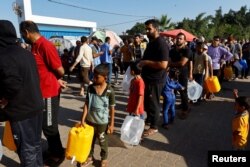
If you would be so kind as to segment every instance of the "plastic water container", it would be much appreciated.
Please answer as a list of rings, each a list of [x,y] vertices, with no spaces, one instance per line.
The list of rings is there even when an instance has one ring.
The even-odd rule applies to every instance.
[[[210,77],[207,79],[205,81],[207,85],[209,92],[214,93],[216,93],[220,91],[221,87],[219,82],[217,76],[212,76],[214,77]]]
[[[224,69],[224,77],[226,80],[230,80],[233,76],[233,70],[231,66],[226,66]]]
[[[203,89],[201,85],[200,85],[194,80],[190,81],[189,81],[187,86],[187,90],[188,98],[194,102],[196,102],[200,97]]]
[[[141,139],[142,134],[144,129],[144,124],[145,126],[144,120],[139,118],[139,117],[130,116],[126,116],[126,117],[122,125],[121,130],[121,135],[120,139],[125,143],[132,145],[138,145]]]
[[[16,151],[17,149],[14,141],[13,134],[11,128],[10,123],[11,122],[7,121],[5,122],[5,126],[3,134],[3,142],[2,140],[3,145],[9,149],[9,150]]]
[[[72,164],[75,161],[82,163],[86,161],[90,152],[94,133],[94,129],[92,126],[85,124],[85,126],[84,127],[79,124],[76,124],[76,126],[72,128],[71,129],[68,136],[68,139],[66,151],[66,158],[72,160]]]

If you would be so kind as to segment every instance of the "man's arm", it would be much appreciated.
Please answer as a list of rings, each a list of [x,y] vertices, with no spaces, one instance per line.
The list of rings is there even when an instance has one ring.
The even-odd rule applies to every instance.
[[[145,60],[141,60],[138,65],[138,66],[142,68],[143,67],[149,67],[155,69],[166,69],[168,65],[168,61],[157,61]]]
[[[185,66],[189,59],[186,57],[182,57],[180,61],[176,62],[174,62],[170,61],[169,64],[170,67],[176,67],[177,68]]]

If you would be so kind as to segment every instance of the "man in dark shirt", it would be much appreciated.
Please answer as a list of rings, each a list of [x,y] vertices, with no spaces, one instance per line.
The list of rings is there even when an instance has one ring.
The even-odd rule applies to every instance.
[[[31,167],[39,167],[43,166],[41,139],[42,127],[42,119],[43,103],[41,91],[39,85],[39,77],[35,59],[31,53],[17,44],[17,38],[16,31],[12,23],[6,20],[0,20],[0,91],[0,116],[6,115],[6,120],[9,120],[14,138],[14,141],[17,149],[16,151],[20,160],[20,166]]]
[[[168,63],[169,53],[169,49],[164,39],[159,36],[159,25],[158,20],[152,19],[145,22],[146,29],[147,35],[150,41],[145,51],[142,59],[139,64],[140,67],[142,67],[142,77],[145,83],[144,106],[147,113],[146,124],[150,124],[150,128],[144,132],[144,137],[151,135],[158,132],[157,123],[158,123],[160,108],[160,98],[161,92],[165,83],[166,74],[166,70]]]
[[[187,116],[189,111],[188,100],[187,91],[187,87],[188,79],[192,79],[192,52],[188,47],[186,44],[186,37],[183,33],[179,33],[176,37],[176,46],[171,49],[169,54],[170,58],[170,61],[169,66],[172,70],[176,70],[176,71],[178,74],[178,80],[181,85],[185,87],[185,89],[179,91],[181,96],[181,105],[182,111],[180,117],[181,119],[185,119]]]
[[[243,56],[242,58],[246,60],[247,64],[248,67],[246,69],[242,70],[242,78],[243,76],[246,80],[248,77],[248,76],[250,68],[250,42],[245,43],[242,47],[243,55]]]

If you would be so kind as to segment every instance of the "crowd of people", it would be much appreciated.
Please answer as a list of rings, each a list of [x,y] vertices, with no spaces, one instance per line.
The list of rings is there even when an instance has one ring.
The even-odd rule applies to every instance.
[[[226,43],[218,36],[214,36],[213,41],[206,41],[203,37],[195,39],[191,42],[186,41],[186,34],[180,33],[173,39],[160,36],[158,20],[151,19],[144,22],[148,40],[143,35],[139,34],[131,38],[123,38],[123,45],[110,46],[111,37],[107,37],[102,41],[96,37],[89,39],[83,35],[76,43],[76,47],[72,50],[65,49],[63,55],[59,56],[55,46],[41,35],[37,25],[31,21],[24,21],[20,23],[20,33],[25,42],[31,46],[31,50],[24,49],[17,42],[16,30],[11,22],[4,20],[0,20],[0,86],[1,121],[9,119],[21,165],[27,167],[50,166],[57,166],[65,159],[65,150],[62,145],[57,121],[61,89],[67,87],[67,82],[63,80],[65,74],[67,74],[67,80],[71,79],[71,74],[76,67],[80,80],[79,96],[85,96],[85,101],[82,116],[79,120],[83,126],[88,124],[94,127],[94,141],[98,139],[101,147],[101,166],[108,166],[108,150],[107,133],[114,133],[115,97],[113,86],[119,84],[117,75],[122,75],[129,69],[133,78],[130,85],[128,103],[126,110],[130,115],[140,116],[150,128],[144,130],[142,138],[158,133],[158,126],[162,121],[162,127],[166,129],[174,122],[176,113],[175,109],[176,93],[180,95],[181,103],[179,107],[181,111],[179,115],[179,119],[187,119],[191,110],[188,95],[188,82],[194,80],[205,89],[197,100],[202,106],[202,102],[212,98],[215,95],[203,86],[206,79],[213,76],[218,76],[221,85],[225,80],[247,79],[250,67],[250,42],[240,43],[231,34],[227,39]],[[248,121],[249,98],[237,95],[237,90],[233,90],[236,101],[236,111],[233,123],[233,149],[242,151],[246,145],[249,128]],[[41,144],[41,135],[42,131],[46,138],[49,149],[42,153]],[[85,166],[93,162],[94,142],[91,151],[86,162],[78,165]],[[234,75],[224,75],[224,68],[231,68]],[[163,112],[163,121],[160,120],[160,112]],[[112,82],[113,72],[115,76]],[[163,97],[163,104],[160,102]]]

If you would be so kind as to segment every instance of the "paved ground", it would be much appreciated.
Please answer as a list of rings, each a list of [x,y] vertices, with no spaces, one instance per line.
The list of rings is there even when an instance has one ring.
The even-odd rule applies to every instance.
[[[109,166],[112,167],[203,167],[207,167],[207,154],[208,150],[231,150],[231,121],[233,110],[232,88],[239,88],[239,94],[250,96],[250,79],[227,82],[223,83],[223,89],[217,94],[215,98],[210,101],[205,102],[200,105],[191,105],[192,110],[187,120],[180,120],[177,118],[174,124],[167,130],[160,128],[158,133],[145,139],[141,145],[134,147],[124,145],[119,138],[119,130],[126,115],[125,110],[127,100],[127,96],[120,91],[120,86],[116,87],[116,99],[117,103],[115,121],[115,134],[109,136]],[[67,143],[67,137],[69,130],[75,123],[79,121],[81,117],[82,108],[85,98],[78,96],[79,88],[79,84],[76,83],[74,78],[69,84],[69,88],[63,91],[61,98],[61,103],[60,118],[59,118],[61,138],[65,147]],[[16,154],[4,148],[4,155],[0,164],[0,166],[14,167],[18,166],[19,161]],[[100,162],[99,150],[100,151],[99,145],[96,145],[95,156],[96,161],[94,162],[93,166],[99,166]],[[61,167],[68,167],[72,166],[69,160],[65,160],[61,165]],[[162,124],[160,120],[159,125]],[[1,127],[1,132],[3,128]]]

